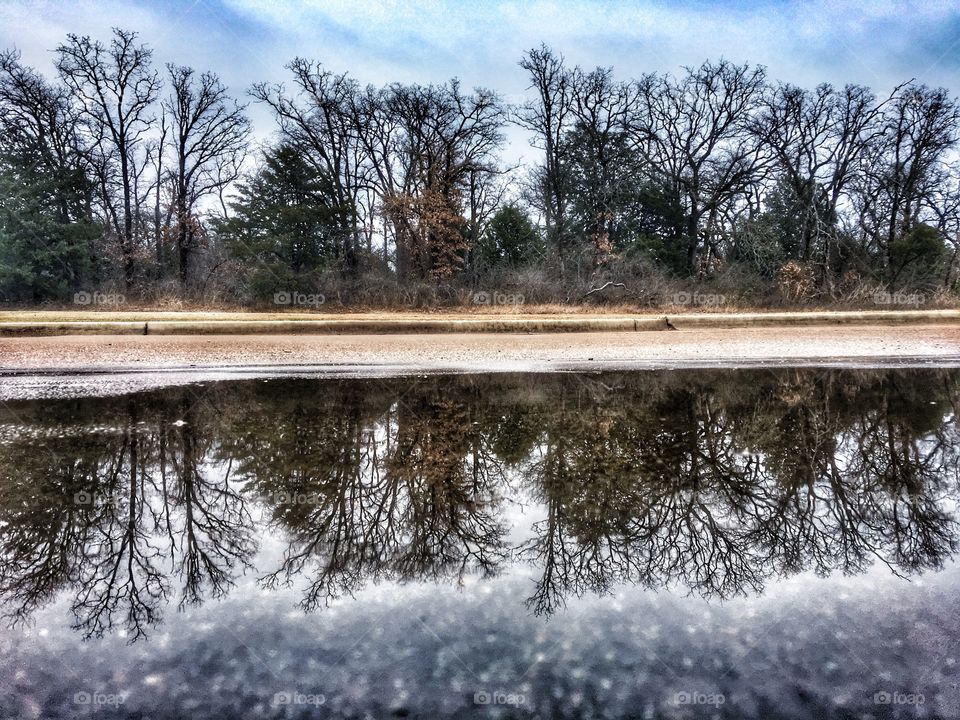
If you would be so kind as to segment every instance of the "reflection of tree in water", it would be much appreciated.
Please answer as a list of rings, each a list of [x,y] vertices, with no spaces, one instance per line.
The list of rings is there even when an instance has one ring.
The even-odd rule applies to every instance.
[[[862,387],[863,398],[847,397],[849,390],[830,377],[827,388],[809,388],[801,402],[793,402],[773,428],[767,462],[780,483],[771,508],[748,541],[765,548],[772,563],[791,573],[811,567],[822,574],[838,569],[848,573],[862,570],[876,557],[898,571],[908,573],[939,567],[956,546],[955,522],[944,506],[957,489],[957,431],[952,403],[955,393],[954,377],[935,378],[889,374],[878,385]],[[777,438],[797,438],[792,448]],[[931,388],[930,379],[943,385]]]
[[[550,613],[570,594],[607,591],[614,583],[627,581],[654,587],[678,584],[702,595],[725,597],[761,589],[768,578],[809,570],[820,573],[861,571],[876,557],[902,574],[940,567],[956,546],[956,522],[945,508],[946,497],[957,492],[957,437],[952,404],[956,394],[953,374],[936,374],[937,392],[931,393],[931,376],[800,372],[793,376],[755,376],[752,383],[725,383],[715,379],[665,383],[657,390],[631,385],[618,389],[619,405],[601,404],[554,414],[544,435],[540,459],[531,466],[533,483],[541,489],[547,515],[520,553],[543,570],[530,603],[537,612]]]
[[[530,603],[538,612],[551,612],[569,593],[605,592],[614,584],[628,581],[653,586],[681,580],[697,591],[730,594],[744,585],[760,586],[758,571],[751,567],[736,531],[749,507],[740,503],[759,464],[744,459],[722,428],[722,419],[713,397],[681,390],[650,398],[648,388],[639,388],[641,395],[630,394],[635,388],[623,387],[611,391],[606,397],[618,396],[618,403],[574,404],[571,412],[559,412],[549,419],[542,446],[542,458],[530,468],[548,517],[538,525],[534,538],[523,546],[520,553],[544,569]]]
[[[275,417],[252,419],[236,437],[236,449],[245,448],[237,467],[272,506],[273,519],[290,538],[281,568],[263,578],[268,587],[306,574],[309,585],[302,604],[308,610],[355,591],[370,580],[389,579],[399,580],[461,578],[466,571],[494,574],[507,554],[504,537],[507,528],[498,515],[498,486],[504,480],[500,464],[472,413],[477,409],[461,398],[444,396],[434,382],[434,388],[405,393],[398,402],[396,392],[357,394],[355,384],[347,384],[319,404],[301,397]],[[249,452],[264,443],[258,429],[278,422],[270,453]]]
[[[95,401],[83,408],[73,405],[51,425],[48,413],[34,403],[32,410],[42,416],[19,438],[0,444],[0,471],[3,567],[0,571],[0,592],[14,620],[26,620],[34,610],[50,601],[59,590],[72,588],[75,626],[86,637],[97,637],[119,625],[135,640],[159,621],[171,594],[170,577],[183,580],[182,603],[198,603],[204,593],[221,594],[230,586],[232,570],[253,551],[252,529],[239,494],[227,477],[213,482],[201,468],[211,439],[202,437],[205,424],[186,396],[173,404]]]
[[[255,532],[277,533],[286,548],[279,566],[259,568],[264,586],[304,581],[303,608],[314,609],[377,580],[459,580],[467,573],[493,575],[513,556],[533,564],[538,578],[529,604],[538,613],[551,613],[571,595],[608,591],[618,583],[682,587],[711,598],[761,591],[768,579],[805,571],[857,573],[878,559],[902,575],[939,567],[957,547],[954,507],[958,489],[957,372],[792,372],[611,374],[589,377],[511,377],[237,383],[118,399],[17,404],[0,435],[0,595],[14,620],[23,620],[62,592],[70,592],[76,627],[88,637],[122,626],[134,639],[159,621],[167,603],[195,604],[226,593],[256,552]],[[517,497],[532,497],[543,514],[527,540],[511,548],[505,509]]]
[[[233,577],[236,569],[249,567],[249,558],[257,547],[252,538],[253,522],[239,489],[231,479],[232,461],[221,463],[214,473],[206,466],[216,439],[205,426],[199,411],[203,407],[193,396],[181,399],[176,421],[163,424],[167,431],[159,433],[159,454],[160,474],[163,485],[160,497],[164,503],[164,528],[179,564],[177,573],[183,580],[182,604],[199,604],[206,593],[219,598],[233,585]]]

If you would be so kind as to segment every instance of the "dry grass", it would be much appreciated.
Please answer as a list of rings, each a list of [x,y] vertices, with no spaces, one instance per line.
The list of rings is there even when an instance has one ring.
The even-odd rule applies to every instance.
[[[630,305],[574,306],[544,304],[506,307],[492,306],[470,306],[455,308],[396,310],[345,308],[334,311],[279,311],[265,312],[252,309],[193,308],[178,310],[152,308],[147,306],[127,307],[123,310],[79,310],[71,306],[62,308],[37,310],[13,309],[0,310],[0,322],[18,323],[95,322],[138,322],[168,320],[191,321],[357,320],[398,320],[431,318],[452,320],[491,317],[508,317],[518,319],[551,317],[558,319],[597,316],[609,318],[626,317],[656,317],[697,314],[734,315],[749,313],[820,312],[877,312],[952,309],[948,306],[912,308],[871,307],[863,308],[834,305],[792,307],[740,307],[728,306],[710,307],[668,306],[660,308],[639,307]]]

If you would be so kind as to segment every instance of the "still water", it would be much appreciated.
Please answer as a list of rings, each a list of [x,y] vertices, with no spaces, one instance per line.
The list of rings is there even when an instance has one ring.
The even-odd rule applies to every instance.
[[[10,402],[0,405],[0,711],[5,718],[268,718],[501,717],[582,718],[960,718],[960,574],[954,560],[958,539],[960,370],[793,369],[348,379],[277,379],[203,383],[112,397]]]

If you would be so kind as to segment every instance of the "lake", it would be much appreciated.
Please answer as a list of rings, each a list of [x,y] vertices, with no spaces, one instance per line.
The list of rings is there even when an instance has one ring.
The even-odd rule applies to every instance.
[[[805,368],[422,376],[387,378],[262,378],[194,383],[129,394],[0,402],[0,658],[0,713],[10,718],[765,718],[960,718],[960,576],[956,563],[960,485],[960,370]]]

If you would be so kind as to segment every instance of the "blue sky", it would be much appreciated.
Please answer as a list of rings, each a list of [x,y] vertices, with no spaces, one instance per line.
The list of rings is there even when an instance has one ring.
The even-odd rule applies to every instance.
[[[52,50],[68,31],[106,38],[112,25],[135,29],[155,50],[157,62],[174,61],[216,71],[239,96],[256,80],[284,80],[283,65],[296,55],[319,59],[334,70],[349,70],[363,82],[439,82],[457,75],[467,86],[489,86],[514,99],[525,92],[525,78],[516,63],[524,50],[545,41],[574,62],[587,66],[613,65],[622,78],[650,71],[677,71],[679,67],[721,57],[766,65],[772,77],[811,86],[821,81],[866,83],[880,92],[913,77],[932,85],[943,85],[960,94],[960,2],[719,2],[653,2],[585,0],[315,0],[280,2],[273,0],[73,1],[0,0],[0,46],[20,48],[27,62],[48,72],[52,66]],[[260,134],[270,130],[267,117],[256,109],[252,112]]]

